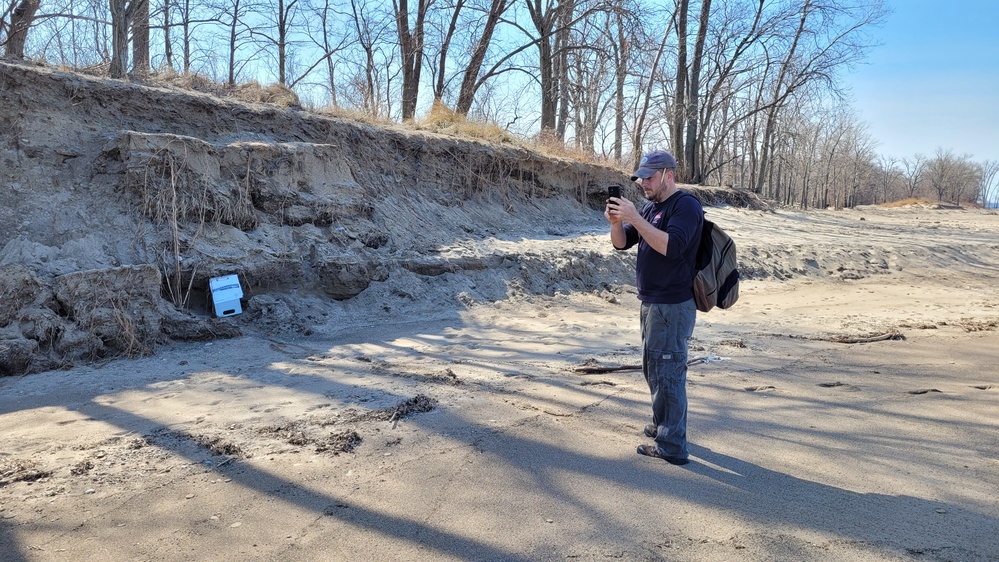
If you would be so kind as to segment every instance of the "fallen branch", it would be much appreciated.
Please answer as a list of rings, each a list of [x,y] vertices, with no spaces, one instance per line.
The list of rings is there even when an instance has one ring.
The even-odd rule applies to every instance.
[[[758,332],[754,334],[758,336],[768,337],[798,339],[817,341],[822,341],[851,344],[856,343],[867,343],[888,340],[906,340],[905,336],[901,333],[894,330],[886,333],[870,336],[850,336],[846,335],[834,336],[819,336],[801,335]]]
[[[632,365],[606,366],[583,366],[574,368],[573,372],[584,374],[599,374],[617,371],[622,371],[641,370],[643,365],[637,364]],[[687,361],[687,366],[708,362],[708,357],[695,357]]]
[[[622,365],[618,366],[599,366],[593,367],[589,366],[585,367],[578,367],[574,369],[574,372],[585,374],[598,374],[618,371],[641,370],[642,366],[640,365]]]
[[[857,343],[868,343],[889,340],[905,340],[905,336],[895,330],[884,334],[872,336],[864,337],[838,336],[827,338],[818,338],[823,340],[838,343],[852,344]]]

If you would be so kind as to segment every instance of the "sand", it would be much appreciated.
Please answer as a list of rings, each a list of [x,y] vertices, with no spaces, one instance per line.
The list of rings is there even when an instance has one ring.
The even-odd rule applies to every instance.
[[[0,555],[4,561],[211,560],[999,560],[999,338],[999,216],[994,212],[935,209],[767,212],[710,208],[708,216],[731,231],[755,279],[744,280],[736,307],[698,315],[688,375],[691,464],[679,467],[635,454],[650,414],[648,389],[639,370],[580,373],[579,367],[629,367],[641,362],[634,288],[614,283],[595,291],[560,290],[548,296],[514,292],[496,301],[472,301],[427,314],[427,304],[386,315],[329,318],[305,336],[281,332],[160,348],[154,355],[0,379]],[[510,238],[539,257],[565,244],[610,254],[604,225],[595,217],[590,232],[562,237]]]

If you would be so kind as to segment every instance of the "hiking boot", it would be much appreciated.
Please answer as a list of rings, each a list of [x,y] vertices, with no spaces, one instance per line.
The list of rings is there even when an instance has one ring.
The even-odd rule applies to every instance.
[[[657,435],[657,425],[650,424],[645,426],[643,431],[644,435],[650,438],[655,439]]]
[[[651,444],[653,445],[640,445],[637,449],[638,454],[651,457],[662,459],[671,464],[676,465],[684,465],[690,462],[688,458],[673,457],[664,454],[658,449],[657,445]]]

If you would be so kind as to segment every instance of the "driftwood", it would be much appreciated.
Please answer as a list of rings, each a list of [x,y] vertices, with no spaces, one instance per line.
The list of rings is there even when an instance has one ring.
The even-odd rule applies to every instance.
[[[584,374],[598,374],[619,371],[641,370],[642,366],[639,364],[631,365],[607,366],[594,366],[590,365],[573,368],[573,372]],[[707,362],[708,357],[695,357],[687,361],[687,366]]]
[[[858,343],[866,343],[889,340],[906,340],[905,336],[900,332],[892,330],[886,333],[867,336],[851,336],[847,335],[829,336],[819,336],[797,335],[770,333],[758,333],[755,335],[771,337],[809,340],[851,344]]]
[[[904,335],[896,331],[891,331],[886,333],[878,335],[863,337],[841,336],[836,336],[828,338],[817,338],[824,341],[828,341],[838,343],[854,344],[855,343],[869,343],[878,341],[893,340],[903,340],[905,339]]]
[[[641,370],[642,366],[640,365],[621,365],[617,366],[586,366],[573,369],[574,372],[585,374],[598,374],[618,371]]]

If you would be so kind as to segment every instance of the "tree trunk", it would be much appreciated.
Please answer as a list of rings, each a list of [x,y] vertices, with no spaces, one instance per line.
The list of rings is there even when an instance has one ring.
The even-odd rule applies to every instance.
[[[537,42],[539,61],[539,80],[541,93],[540,124],[542,135],[549,134],[554,134],[557,123],[559,85],[558,84],[559,76],[555,73],[558,69],[553,58],[554,51],[553,44],[555,40],[554,31],[556,22],[560,20],[558,15],[569,0],[558,0],[556,5],[547,4],[543,5],[542,0],[525,0],[534,27],[539,35]]]
[[[663,33],[662,39],[654,59],[649,75],[648,81],[644,89],[642,106],[638,114],[634,131],[633,148],[634,152],[633,156],[632,169],[636,169],[639,166],[643,150],[643,133],[644,125],[651,102],[653,85],[655,84],[660,61],[664,52],[667,39],[669,35],[668,28]]]
[[[681,177],[688,182],[698,184],[704,183],[698,159],[698,124],[700,77],[701,63],[709,20],[711,0],[702,0],[701,12],[698,32],[696,40],[694,58],[691,62],[690,79],[688,83],[689,92],[686,113],[685,172]]]
[[[129,7],[132,32],[132,67],[133,73],[140,76],[148,74],[150,69],[150,46],[149,41],[150,37],[149,26],[149,0],[132,0]]]
[[[783,62],[774,87],[774,92],[763,133],[760,175],[752,191],[759,193],[765,178],[764,171],[767,167],[769,155],[768,146],[776,121],[777,114],[783,106],[784,100],[791,90],[782,91],[786,79],[791,70],[792,63],[797,50],[797,46],[802,35],[811,6],[811,0],[805,0],[801,10],[800,20],[790,48]]]
[[[393,1],[402,65],[402,79],[403,77],[401,108],[403,121],[413,120],[418,99],[419,85],[422,68],[424,41],[424,24],[427,11],[433,0],[417,0],[417,14],[413,29],[409,28],[408,0]]]
[[[621,164],[623,155],[623,145],[625,88],[627,77],[628,63],[630,56],[629,44],[625,35],[623,16],[622,12],[623,2],[618,0],[617,5],[616,15],[618,57],[615,72],[615,110],[614,143],[613,151],[615,163]]]
[[[277,47],[278,51],[278,66],[279,84],[285,85],[287,79],[286,75],[287,55],[286,48],[287,44],[288,24],[286,14],[285,0],[278,0],[278,27],[277,31],[278,35]]]
[[[457,0],[451,19],[440,50],[437,73],[437,79],[435,84],[433,93],[435,99],[440,100],[444,98],[446,68],[447,58],[451,41],[455,34],[460,14],[464,4],[464,0]]]
[[[190,28],[191,24],[191,0],[184,0],[183,18],[182,27],[183,65],[183,73],[186,75],[190,73],[191,63],[191,32]]]
[[[173,49],[171,37],[171,29],[172,25],[170,16],[171,16],[171,0],[164,0],[163,9],[163,13],[164,23],[163,27],[164,33],[164,53],[166,66],[171,69],[173,69]]]
[[[568,57],[570,37],[568,23],[571,18],[573,1],[569,0],[567,9],[561,11],[558,25],[559,29],[556,33],[556,59],[557,65],[555,73],[557,79],[556,98],[559,108],[556,123],[556,138],[560,143],[564,143],[569,113],[569,105],[566,90],[568,86],[568,68],[569,64]]]
[[[229,26],[228,63],[228,78],[227,82],[229,86],[235,85],[235,67],[236,63],[235,58],[236,54],[237,28],[239,20],[239,14],[240,0],[235,0],[233,4],[233,10],[232,19]],[[187,71],[185,62],[185,72]]]
[[[677,160],[678,168],[683,170],[684,166],[683,160],[685,155],[683,131],[684,127],[684,113],[686,105],[685,97],[687,90],[687,44],[686,40],[687,30],[687,16],[689,0],[678,0],[678,18],[676,24],[676,30],[678,45],[678,51],[676,69],[675,101],[673,110],[671,132],[672,153]]]
[[[7,57],[17,59],[23,59],[27,35],[40,4],[40,0],[22,0],[18,6],[11,13],[10,27],[7,38],[5,52]]]
[[[352,21],[358,42],[365,54],[365,63],[363,73],[365,82],[362,91],[362,105],[369,115],[378,118],[380,106],[378,99],[379,93],[376,89],[375,74],[377,70],[375,66],[373,42],[365,30],[367,25],[362,7],[358,6],[356,0],[350,0],[352,12]]]
[[[548,21],[548,17],[532,10],[532,18],[541,37],[538,43],[539,57],[539,78],[541,89],[541,111],[540,120],[541,132],[554,130],[556,118],[557,94],[554,73],[554,66],[552,58],[551,25]],[[535,0],[537,4],[540,10],[540,1]]]
[[[492,0],[490,11],[481,35],[476,43],[471,59],[465,70],[456,107],[456,112],[461,115],[467,115],[474,100],[475,94],[479,86],[479,74],[497,24],[504,13],[510,5],[509,0]]]
[[[112,56],[109,71],[110,77],[118,79],[126,77],[127,62],[128,26],[126,4],[126,0],[110,0],[110,8],[112,20]]]

